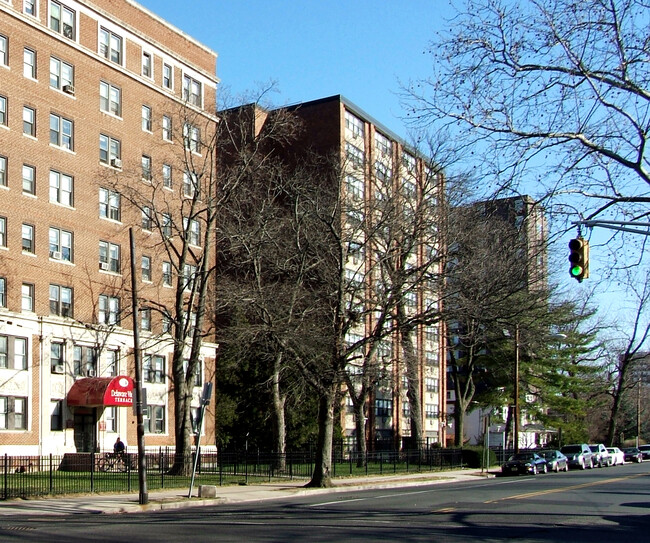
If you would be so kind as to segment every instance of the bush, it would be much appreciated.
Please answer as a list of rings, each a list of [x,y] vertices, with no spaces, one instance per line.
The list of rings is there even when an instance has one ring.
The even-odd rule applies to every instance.
[[[488,452],[488,459],[487,466],[483,466],[484,448],[480,446],[463,447],[463,463],[466,467],[475,469],[482,468],[490,469],[488,468],[498,463],[495,452],[491,448]]]

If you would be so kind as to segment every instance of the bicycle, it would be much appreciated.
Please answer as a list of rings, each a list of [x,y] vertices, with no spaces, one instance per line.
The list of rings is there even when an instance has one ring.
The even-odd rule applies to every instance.
[[[106,453],[103,457],[98,460],[98,464],[97,466],[100,471],[107,472],[115,471],[124,472],[128,470],[130,466],[129,459],[125,453]]]

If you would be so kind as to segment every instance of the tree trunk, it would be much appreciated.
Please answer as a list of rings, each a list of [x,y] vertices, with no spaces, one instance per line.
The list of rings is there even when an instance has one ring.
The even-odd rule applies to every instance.
[[[454,438],[456,447],[462,447],[464,444],[464,429],[465,413],[465,409],[457,399],[456,404],[454,411]]]
[[[367,405],[366,400],[362,398],[362,401],[358,402],[354,407],[355,411],[355,426],[356,432],[357,458],[357,467],[365,467],[367,451],[366,430],[365,424],[366,418],[366,411]]]
[[[319,400],[318,421],[318,437],[314,470],[311,481],[305,486],[312,487],[328,488],[332,486],[331,478],[333,427],[334,399],[336,396],[335,391],[331,390],[322,394]]]
[[[407,395],[410,406],[411,428],[411,448],[420,449],[424,441],[423,417],[422,416],[423,410],[421,388],[420,370],[410,330],[402,330],[401,337],[401,343],[407,372],[408,382]]]
[[[182,363],[181,361],[180,368],[180,372],[174,371],[175,376],[174,389],[175,421],[175,455],[174,462],[169,473],[176,475],[190,475],[193,464],[192,459],[192,435],[191,412],[190,406],[192,398],[190,389],[185,381]],[[177,373],[181,374],[182,378],[178,377]]]
[[[273,385],[273,402],[273,407],[275,426],[276,453],[277,453],[276,469],[280,470],[284,470],[286,466],[286,430],[285,411],[286,395],[282,395],[280,384],[280,370],[282,358],[282,354],[277,354],[275,361],[274,370],[272,379]]]

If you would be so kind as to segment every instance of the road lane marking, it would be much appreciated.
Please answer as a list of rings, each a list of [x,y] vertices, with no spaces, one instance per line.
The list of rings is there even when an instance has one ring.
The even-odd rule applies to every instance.
[[[580,484],[562,488],[543,490],[500,498],[483,502],[485,504],[497,503],[497,502],[510,500],[523,499],[567,491],[574,490],[623,481],[625,480],[648,476],[647,474],[636,474],[627,476]]]
[[[309,504],[308,507],[318,507],[352,502],[359,501],[374,500],[397,497],[398,496],[406,496],[420,494],[429,493],[433,491],[433,489],[426,490],[417,491],[398,493],[394,493],[377,496],[368,497],[360,498],[353,498],[336,500],[332,501]]]

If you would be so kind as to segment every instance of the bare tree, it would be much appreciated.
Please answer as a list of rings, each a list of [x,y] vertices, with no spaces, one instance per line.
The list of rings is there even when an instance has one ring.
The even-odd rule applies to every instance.
[[[191,451],[193,432],[191,406],[194,382],[201,368],[203,339],[214,337],[212,313],[214,309],[214,240],[218,201],[224,194],[217,192],[216,173],[216,118],[185,104],[170,112],[161,120],[161,127],[165,132],[165,141],[160,148],[151,149],[151,155],[143,155],[140,162],[124,163],[121,170],[106,171],[99,181],[103,188],[108,189],[108,197],[118,197],[124,214],[131,224],[142,224],[136,240],[141,254],[164,267],[160,283],[149,285],[140,292],[140,309],[155,316],[163,331],[163,337],[173,345],[170,373],[174,399],[176,460],[171,472],[186,473],[191,469]],[[154,169],[151,164],[157,158],[166,161],[161,167]]]
[[[650,105],[650,72],[647,60],[650,50],[647,38],[648,3],[643,0],[529,0],[511,3],[500,0],[467,0],[447,30],[430,44],[435,74],[407,85],[403,94],[413,123],[449,131],[468,160],[473,160],[485,182],[492,180],[496,189],[516,192],[522,182],[532,182],[541,197],[563,194],[564,211],[575,214],[576,206],[584,217],[636,219],[647,216],[647,186],[650,181],[647,140]]]

